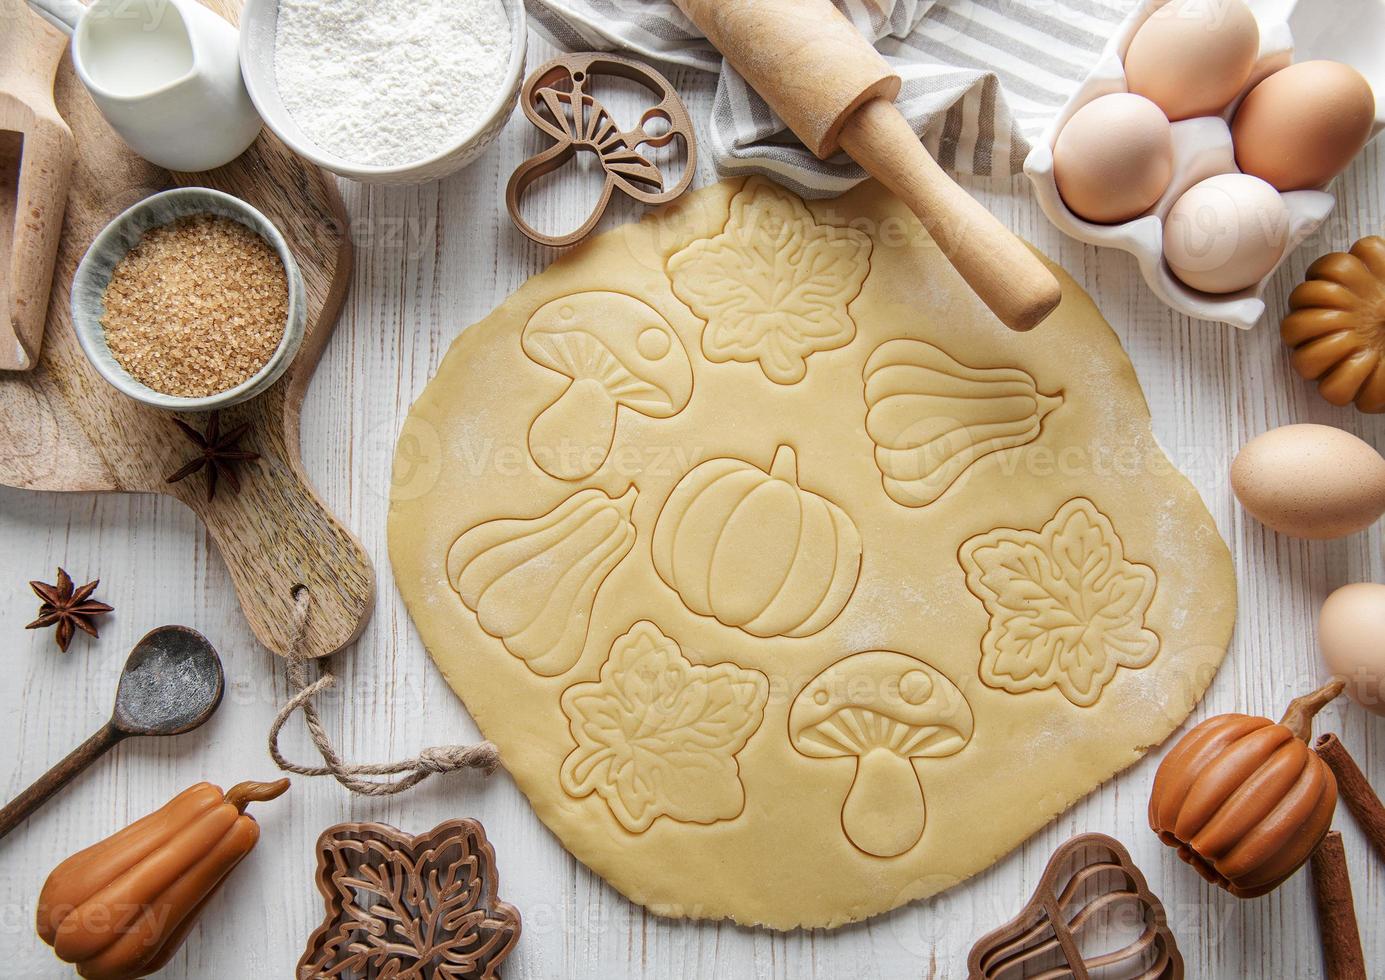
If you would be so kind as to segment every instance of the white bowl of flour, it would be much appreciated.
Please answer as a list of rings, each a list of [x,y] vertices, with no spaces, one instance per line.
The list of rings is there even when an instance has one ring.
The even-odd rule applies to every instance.
[[[247,91],[266,124],[292,150],[334,173],[364,182],[415,183],[442,177],[472,162],[492,141],[513,113],[524,72],[527,32],[523,0],[247,0],[241,17],[240,58]]]

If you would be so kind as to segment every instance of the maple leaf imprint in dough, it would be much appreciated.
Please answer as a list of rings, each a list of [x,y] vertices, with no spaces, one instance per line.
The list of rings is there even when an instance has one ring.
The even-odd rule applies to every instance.
[[[1108,518],[1088,500],[1081,497],[1067,502],[1039,532],[1001,528],[969,539],[958,553],[971,591],[983,601],[991,620],[982,642],[981,678],[986,684],[1015,694],[1055,687],[1076,706],[1092,706],[1120,667],[1136,669],[1149,665],[1161,649],[1159,637],[1143,623],[1157,586],[1153,568],[1125,560],[1122,543]]]
[[[857,332],[847,307],[859,294],[870,268],[871,238],[856,229],[819,223],[797,196],[765,180],[754,177],[732,199],[727,223],[719,235],[694,241],[668,259],[668,273],[674,293],[706,323],[701,347],[712,362],[757,362],[770,381],[787,385],[803,380],[810,354],[846,346]]]
[[[561,765],[560,782],[565,792],[576,800],[597,793],[626,830],[643,833],[660,815],[681,822],[706,824],[737,817],[744,807],[744,791],[735,757],[761,723],[769,689],[765,675],[727,662],[705,667],[687,661],[677,643],[648,621],[640,621],[615,642],[597,681],[575,684],[564,692],[561,702],[577,745]]]

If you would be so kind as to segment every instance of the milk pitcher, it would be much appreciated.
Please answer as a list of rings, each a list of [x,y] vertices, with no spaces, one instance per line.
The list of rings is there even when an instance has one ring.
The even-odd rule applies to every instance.
[[[231,24],[195,0],[97,0],[88,7],[76,0],[28,0],[50,22],[71,35],[74,70],[109,123],[138,155],[163,168],[191,173],[221,166],[238,156],[255,140],[262,123],[246,92],[239,67],[237,31]]]

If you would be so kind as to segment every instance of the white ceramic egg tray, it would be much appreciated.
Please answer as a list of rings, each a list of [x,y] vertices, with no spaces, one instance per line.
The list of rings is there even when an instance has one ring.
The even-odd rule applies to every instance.
[[[1024,162],[1024,170],[1034,186],[1039,204],[1056,228],[1083,242],[1122,249],[1135,256],[1148,286],[1167,306],[1195,318],[1224,322],[1245,330],[1254,326],[1265,312],[1263,293],[1275,270],[1251,287],[1227,294],[1210,294],[1189,288],[1174,276],[1163,257],[1163,221],[1174,203],[1189,187],[1213,175],[1237,172],[1229,123],[1242,97],[1263,78],[1295,61],[1330,59],[1350,64],[1367,78],[1376,94],[1377,113],[1372,138],[1385,126],[1385,4],[1378,0],[1345,0],[1326,4],[1320,0],[1249,2],[1260,29],[1260,52],[1248,83],[1221,114],[1172,122],[1173,175],[1167,191],[1147,213],[1131,221],[1109,225],[1087,222],[1070,211],[1061,199],[1053,174],[1053,147],[1059,132],[1078,109],[1098,97],[1127,90],[1122,58],[1142,23],[1166,0],[1145,0],[1128,16],[1106,46],[1096,65],[1053,119]],[[1275,269],[1321,225],[1336,204],[1327,184],[1318,189],[1283,193],[1289,216],[1288,243]]]

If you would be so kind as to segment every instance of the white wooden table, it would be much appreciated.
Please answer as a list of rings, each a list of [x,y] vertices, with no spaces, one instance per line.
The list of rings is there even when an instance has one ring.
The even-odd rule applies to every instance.
[[[524,937],[503,971],[508,980],[719,977],[728,978],[959,977],[973,940],[1019,910],[1054,846],[1080,831],[1105,831],[1125,841],[1167,907],[1193,977],[1315,978],[1323,972],[1306,873],[1263,899],[1243,903],[1205,885],[1147,830],[1144,813],[1159,751],[1086,799],[989,871],[937,898],[834,932],[774,933],[722,924],[668,921],[632,905],[568,854],[539,822],[506,774],[438,776],[405,796],[376,800],[352,797],[330,779],[299,779],[285,799],[258,807],[263,842],[207,912],[165,975],[190,978],[288,977],[322,909],[311,879],[316,837],[342,820],[380,820],[417,833],[457,815],[480,818],[497,848],[503,896],[523,910]],[[0,636],[5,637],[0,698],[0,794],[15,795],[106,719],[125,652],[147,629],[166,623],[190,624],[212,638],[229,674],[226,701],[206,728],[179,739],[128,741],[0,844],[0,974],[18,980],[69,975],[32,931],[36,897],[47,872],[66,855],[149,811],[192,782],[273,777],[264,735],[285,690],[279,665],[244,624],[221,559],[191,514],[166,498],[28,493],[0,487]],[[351,294],[302,416],[305,465],[330,506],[361,538],[376,564],[379,597],[375,616],[358,645],[338,660],[346,692],[327,696],[323,711],[346,756],[373,761],[411,755],[424,745],[474,739],[476,729],[427,656],[395,589],[386,555],[385,522],[393,443],[402,420],[453,339],[554,257],[513,230],[501,201],[510,171],[541,142],[518,114],[494,147],[469,169],[443,182],[403,189],[343,185],[359,249]],[[1385,229],[1385,155],[1377,142],[1340,181],[1338,211],[1275,278],[1267,321],[1249,334],[1172,314],[1146,290],[1130,257],[1065,240],[1045,222],[1022,179],[969,186],[1005,223],[1059,261],[1090,291],[1126,346],[1148,395],[1160,441],[1200,489],[1236,557],[1242,609],[1229,657],[1193,720],[1230,710],[1274,715],[1322,674],[1313,640],[1315,615],[1325,595],[1347,581],[1385,581],[1381,527],[1343,541],[1307,544],[1270,534],[1237,508],[1226,481],[1230,457],[1243,442],[1269,427],[1301,420],[1339,425],[1385,450],[1385,421],[1330,407],[1292,373],[1276,332],[1285,297],[1313,256]],[[116,606],[96,642],[80,634],[66,656],[57,652],[50,632],[23,632],[37,608],[25,581],[49,580],[60,563],[81,580],[101,576],[100,597]],[[1385,875],[1344,810],[1339,810],[1353,877],[1367,960],[1385,970]],[[1338,731],[1377,786],[1385,790],[1385,721],[1342,702],[1326,711],[1319,728]],[[538,218],[552,228],[579,223],[593,194],[574,181],[552,185]],[[706,119],[713,81],[691,72],[672,73],[697,119]],[[298,759],[311,761],[311,749],[296,721],[286,742]],[[602,228],[636,217],[638,208],[617,202]],[[529,61],[534,66],[552,53],[535,37]],[[716,179],[709,159],[702,160],[695,187]]]

